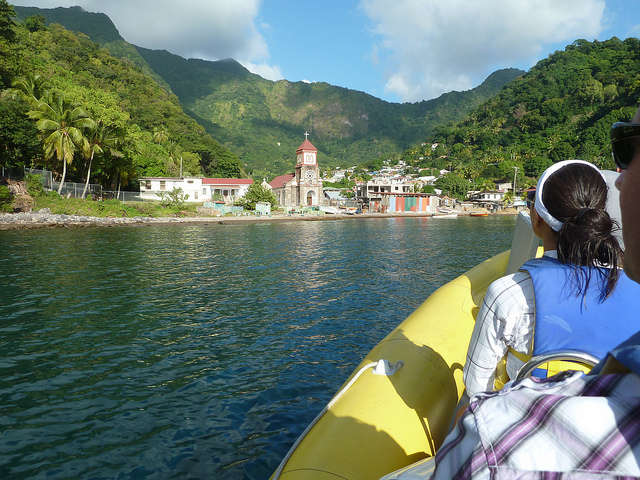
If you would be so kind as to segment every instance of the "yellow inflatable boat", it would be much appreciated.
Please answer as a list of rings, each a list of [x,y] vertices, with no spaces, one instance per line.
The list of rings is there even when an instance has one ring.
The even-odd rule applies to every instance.
[[[532,234],[528,217],[520,215],[517,220],[511,252],[507,251],[485,261],[437,290],[413,313],[373,348],[332,400],[296,441],[273,475],[272,479],[293,480],[378,479],[386,474],[434,454],[445,438],[458,401],[464,389],[462,374],[467,348],[479,307],[489,284],[506,273],[515,271],[536,252],[538,242]]]

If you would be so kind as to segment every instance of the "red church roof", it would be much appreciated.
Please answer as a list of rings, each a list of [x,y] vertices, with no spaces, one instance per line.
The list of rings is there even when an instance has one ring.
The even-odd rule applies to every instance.
[[[307,139],[305,139],[303,143],[300,145],[296,151],[296,153],[299,153],[304,150],[308,151],[311,150],[318,152],[317,151],[316,147]]]
[[[284,185],[295,177],[295,173],[288,173],[274,178],[269,184],[272,188],[280,188],[284,186]]]
[[[247,184],[250,185],[254,183],[253,179],[226,178],[202,178],[202,185],[243,185]]]

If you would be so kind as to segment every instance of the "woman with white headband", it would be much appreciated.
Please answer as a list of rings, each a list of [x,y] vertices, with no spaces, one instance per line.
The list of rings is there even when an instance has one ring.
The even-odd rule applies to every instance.
[[[532,226],[535,234],[542,239],[544,256],[525,263],[519,272],[498,279],[489,286],[475,324],[464,369],[464,382],[469,396],[482,391],[493,390],[497,375],[500,383],[514,377],[519,368],[533,355],[559,350],[580,350],[601,358],[612,348],[638,330],[640,305],[640,286],[628,279],[622,270],[622,250],[613,234],[617,226],[605,209],[608,188],[600,171],[592,164],[579,160],[569,160],[554,164],[543,173],[538,182],[535,194],[535,203],[530,207]],[[506,372],[495,371],[506,354]]]

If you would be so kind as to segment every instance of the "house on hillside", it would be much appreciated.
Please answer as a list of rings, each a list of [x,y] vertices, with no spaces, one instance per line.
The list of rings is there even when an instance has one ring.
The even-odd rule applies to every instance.
[[[495,182],[495,186],[496,190],[502,192],[506,192],[510,190],[512,190],[513,184],[510,182]]]
[[[485,208],[490,211],[496,211],[502,208],[502,206],[505,195],[506,192],[498,191],[487,191],[483,192],[479,192],[475,193],[470,196],[470,200],[476,207]]]

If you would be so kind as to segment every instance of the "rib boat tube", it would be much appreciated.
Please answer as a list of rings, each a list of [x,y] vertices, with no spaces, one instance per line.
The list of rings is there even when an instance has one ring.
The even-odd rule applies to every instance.
[[[538,243],[532,234],[528,216],[520,215],[517,220],[512,249],[490,258],[436,290],[424,303],[372,349],[332,400],[296,441],[273,475],[271,479],[296,480],[375,479],[427,457],[433,456],[445,438],[458,401],[464,390],[462,372],[468,345],[478,310],[488,286],[492,281],[519,268],[523,262],[535,255]]]

